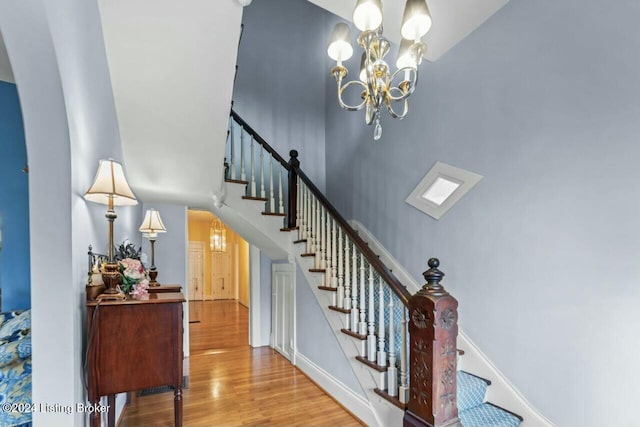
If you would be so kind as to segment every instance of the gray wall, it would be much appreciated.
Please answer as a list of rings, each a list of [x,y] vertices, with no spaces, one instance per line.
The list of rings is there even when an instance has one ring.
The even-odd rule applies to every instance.
[[[158,270],[158,275],[157,280],[162,284],[181,284],[185,293],[188,291],[187,262],[188,237],[187,230],[187,207],[183,205],[164,204],[154,203],[144,203],[143,210],[143,215],[147,209],[154,208],[159,212],[166,229],[167,233],[160,233],[155,243],[155,264]],[[148,239],[142,237],[142,247],[143,253],[147,254],[149,267],[151,260],[150,243]],[[140,232],[135,233],[140,236]]]
[[[291,148],[298,150],[302,168],[320,189],[325,189],[325,142],[324,77],[329,74],[324,64],[324,56],[317,53],[326,51],[327,28],[325,22],[331,14],[305,1],[287,0],[254,0],[250,6],[244,9],[243,19],[244,29],[238,55],[238,68],[233,97],[235,111],[288,161]]]
[[[360,220],[418,279],[429,256],[440,256],[446,287],[460,300],[460,325],[496,365],[539,410],[560,426],[636,425],[636,378],[640,378],[640,367],[637,363],[640,283],[640,201],[638,197],[640,114],[639,3],[630,0],[608,3],[605,8],[593,1],[571,0],[549,3],[514,0],[435,64],[423,64],[420,86],[412,97],[409,118],[397,122],[384,115],[384,139],[375,145],[369,129],[362,124],[362,113],[343,112],[336,106],[334,89],[327,77],[327,185],[330,198],[348,216]],[[403,201],[436,160],[483,174],[485,178],[438,222]]]
[[[367,399],[365,394],[336,338],[319,305],[300,267],[296,264],[296,303],[297,351],[356,393]]]

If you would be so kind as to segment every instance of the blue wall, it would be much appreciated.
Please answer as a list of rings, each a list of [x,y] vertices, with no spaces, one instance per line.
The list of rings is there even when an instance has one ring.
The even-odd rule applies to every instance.
[[[611,2],[604,8],[594,1],[569,0],[547,3],[513,0],[434,64],[423,62],[419,86],[410,99],[410,111],[406,120],[396,121],[384,114],[382,142],[372,142],[372,129],[363,124],[363,113],[346,112],[337,107],[335,89],[327,77],[327,187],[330,198],[346,216],[360,220],[417,279],[429,256],[440,256],[446,289],[459,299],[461,327],[534,406],[559,426],[638,425],[636,406],[639,394],[632,378],[640,378],[640,366],[637,362],[640,289],[640,167],[640,120],[640,30],[640,5],[634,1]],[[484,175],[484,179],[438,222],[403,201],[437,160]]]
[[[21,171],[27,164],[27,157],[22,115],[16,85],[0,81],[0,216],[2,223],[2,247],[0,251],[0,288],[2,292],[2,311],[8,310],[30,308],[30,266],[29,231],[28,175]]]

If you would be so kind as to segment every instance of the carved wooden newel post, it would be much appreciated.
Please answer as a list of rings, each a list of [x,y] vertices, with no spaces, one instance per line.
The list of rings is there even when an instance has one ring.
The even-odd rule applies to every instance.
[[[298,158],[298,152],[295,150],[291,150],[290,155],[288,177],[288,211],[287,228],[294,228],[298,225],[296,223],[297,197],[297,178],[298,176],[296,171],[300,164]]]
[[[404,418],[404,427],[428,426],[432,427],[461,426],[458,418],[456,381],[458,317],[456,299],[447,293],[440,283],[445,274],[438,269],[439,259],[432,258],[427,262],[430,268],[423,274],[427,282],[422,289],[409,300],[410,372],[410,398]]]

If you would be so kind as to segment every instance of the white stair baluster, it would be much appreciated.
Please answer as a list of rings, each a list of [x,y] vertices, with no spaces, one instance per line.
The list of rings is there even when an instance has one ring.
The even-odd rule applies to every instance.
[[[375,316],[374,285],[374,278],[372,266],[369,263],[369,271],[368,302],[368,329],[367,344],[368,360],[372,362],[376,362],[376,348],[375,325]]]
[[[380,366],[386,367],[387,362],[386,358],[385,345],[385,335],[386,333],[385,328],[386,328],[384,315],[385,311],[384,298],[384,282],[382,278],[383,277],[379,277],[379,303],[378,326],[378,343],[377,364]]]
[[[389,366],[387,371],[388,373],[387,393],[393,397],[397,396],[398,388],[398,374],[396,364],[395,339],[394,301],[394,297],[392,293],[388,307],[389,309]]]
[[[331,288],[337,289],[338,284],[337,271],[338,262],[337,255],[337,235],[336,222],[334,218],[332,222],[332,227],[328,228],[331,232],[332,239],[331,246],[332,269],[331,274]]]
[[[306,194],[305,201],[306,206],[305,210],[306,222],[306,240],[307,238],[306,247],[306,253],[313,253],[312,227],[313,223],[312,222],[312,212],[311,195],[309,190],[305,185],[305,190]]]
[[[344,260],[343,258],[344,265],[344,287],[345,291],[344,308],[350,310],[352,307],[351,285],[350,266],[351,259],[350,258],[350,244],[349,239],[347,234],[343,233],[344,237]],[[346,328],[349,329],[349,321],[348,319]]]
[[[235,180],[236,178],[236,170],[234,160],[235,162],[235,149],[234,144],[235,146],[234,135],[234,130],[233,121],[231,122],[230,131],[230,140],[231,144],[230,149],[230,168],[231,170],[230,175],[230,179]]]
[[[319,203],[318,199],[314,197],[314,206],[315,204],[314,213],[315,217],[314,224],[314,232],[315,240],[314,238],[315,248],[315,265],[317,269],[322,268],[322,256],[321,258],[322,251],[321,240],[322,236],[321,235],[322,233],[320,225],[320,210]]]
[[[325,212],[324,208],[320,203],[319,215],[320,213],[320,219],[319,224],[321,240],[320,241],[320,268],[327,270],[326,258],[327,252],[326,254],[327,244],[327,234],[325,216]],[[325,286],[326,284],[326,278],[325,279]],[[325,276],[326,277],[326,273],[329,271],[326,271]]]
[[[261,184],[260,193],[260,197],[264,199],[265,198],[266,198],[265,186],[264,167],[264,146],[260,145],[261,148],[260,153],[260,186]]]
[[[336,225],[334,220],[334,238],[338,239],[337,248],[337,304],[338,308],[345,308],[344,300],[345,296],[344,283],[344,276],[343,257],[344,253],[343,246],[343,240],[342,229],[340,226],[336,231]],[[336,245],[334,242],[333,252],[334,250],[334,260],[336,256]]]
[[[269,210],[268,212],[272,213],[276,213],[275,202],[274,188],[273,181],[273,158],[274,157],[270,156],[269,171],[269,179],[270,197]]]
[[[241,163],[241,175],[240,179],[243,181],[246,181],[245,163],[244,150],[244,135],[245,133],[242,127],[240,129],[241,134],[239,135],[241,136],[240,141]]]
[[[357,274],[358,270],[357,265],[357,248],[354,242],[353,244],[352,265],[352,294],[351,331],[354,332],[359,333],[358,325],[359,321],[358,298],[358,278]]]
[[[285,213],[283,203],[283,195],[282,176],[282,172],[283,168],[279,163],[278,166],[278,175],[279,179],[278,190],[279,194],[278,196],[279,204],[278,209],[278,213],[283,214]]]
[[[408,403],[409,399],[409,388],[407,370],[407,326],[406,311],[404,307],[401,307],[403,314],[402,318],[401,335],[400,362],[400,384],[398,396],[401,403]]]
[[[297,181],[296,185],[297,191],[296,200],[297,204],[296,209],[296,224],[298,228],[298,240],[303,239],[303,228],[304,230],[303,223],[303,202],[302,198],[303,190],[301,181],[299,177],[297,177]]]
[[[326,271],[325,276],[324,286],[328,287],[332,287],[331,280],[332,270],[331,245],[332,241],[331,228],[331,218],[328,211],[324,210],[325,216],[325,222],[323,222],[323,230],[325,233],[325,246],[323,249],[323,254],[325,262],[324,264]],[[335,306],[336,304],[336,300],[335,296],[332,296],[332,305]]]
[[[366,322],[366,305],[367,303],[366,299],[365,286],[365,274],[364,255],[360,252],[360,309],[359,334],[365,336],[367,335]]]
[[[251,137],[250,150],[250,167],[251,177],[250,196],[252,197],[256,197],[256,186],[254,164],[254,139],[252,135]]]

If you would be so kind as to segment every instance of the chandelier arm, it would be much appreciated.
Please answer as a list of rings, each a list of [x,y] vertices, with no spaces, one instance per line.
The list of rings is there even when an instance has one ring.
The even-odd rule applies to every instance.
[[[407,98],[413,94],[418,83],[418,72],[416,68],[410,67],[405,67],[396,71],[391,77],[390,82],[393,82],[398,73],[406,71],[410,72],[413,78],[409,80],[401,82],[399,86],[390,88],[389,96],[393,102],[401,101]],[[395,97],[390,93],[396,90],[400,92],[400,96]],[[405,83],[406,90],[400,87]]]
[[[338,100],[340,107],[349,111],[357,111],[362,109],[366,104],[367,100],[367,96],[364,97],[362,103],[352,106],[345,103],[342,98],[342,93],[349,87],[353,85],[359,85],[363,87],[364,91],[367,91],[367,86],[359,80],[352,80],[344,85],[338,84]]]
[[[405,98],[398,98],[403,102],[404,106],[403,110],[401,114],[396,113],[391,106],[391,102],[395,100],[393,98],[390,94],[394,91],[402,91],[398,88],[391,88],[389,95],[386,99],[385,103],[390,115],[396,119],[403,119],[407,115],[408,111],[408,101],[405,96]]]

